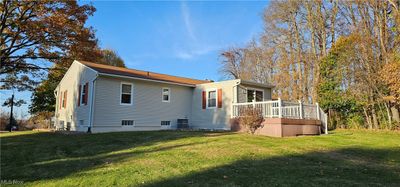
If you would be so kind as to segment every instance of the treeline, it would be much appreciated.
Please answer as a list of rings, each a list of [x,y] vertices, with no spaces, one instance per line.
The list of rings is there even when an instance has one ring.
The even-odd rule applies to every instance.
[[[222,72],[229,77],[247,79],[264,83],[272,83],[276,85],[274,96],[287,100],[299,100],[310,103],[318,103],[329,114],[330,127],[355,128],[393,129],[399,128],[400,80],[400,51],[399,47],[400,37],[400,27],[399,0],[343,1],[332,0],[328,1],[271,1],[263,13],[264,27],[264,32],[245,47],[233,47],[221,53],[222,59]]]

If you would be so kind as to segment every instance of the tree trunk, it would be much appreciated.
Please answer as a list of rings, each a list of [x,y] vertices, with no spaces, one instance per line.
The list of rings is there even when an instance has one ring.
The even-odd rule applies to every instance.
[[[389,129],[392,129],[392,118],[389,107],[389,104],[385,102],[384,105],[386,109],[387,115],[388,117]]]
[[[13,120],[13,113],[14,99],[14,94],[13,92],[11,99],[10,113],[9,126],[9,132],[13,131],[12,130],[13,124],[14,121]]]
[[[400,118],[399,111],[395,106],[392,106],[391,109],[392,117],[394,122],[400,122]]]
[[[368,129],[372,129],[372,125],[370,116],[369,116],[366,108],[364,107],[363,106],[364,115],[365,115],[368,126]]]
[[[378,124],[379,126],[378,121],[376,111],[374,107],[373,107],[371,111],[372,115],[373,124],[373,128],[378,129]]]

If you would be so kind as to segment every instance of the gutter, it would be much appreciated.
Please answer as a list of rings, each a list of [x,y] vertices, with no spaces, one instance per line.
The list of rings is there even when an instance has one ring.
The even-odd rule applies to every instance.
[[[93,91],[90,92],[91,94],[90,100],[91,98],[89,109],[89,125],[87,133],[91,133],[91,130],[93,126],[93,109],[95,93],[95,85],[97,78],[99,74],[97,73],[95,77],[92,81],[91,88],[89,89]]]
[[[120,75],[111,74],[105,73],[101,73],[99,72],[98,74],[103,76],[107,76],[123,78],[129,79],[140,80],[152,82],[155,82],[168,84],[184,86],[195,88],[196,86],[197,85],[189,84],[179,83],[171,82],[167,81],[157,80],[142,78],[128,76]]]

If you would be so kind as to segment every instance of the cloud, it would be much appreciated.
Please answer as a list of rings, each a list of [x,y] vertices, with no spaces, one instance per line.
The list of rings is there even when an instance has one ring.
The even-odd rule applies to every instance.
[[[191,19],[190,11],[185,1],[182,1],[181,4],[181,13],[183,17],[183,20],[185,25],[186,31],[187,31],[189,36],[192,40],[197,41],[197,38],[194,32],[194,31]]]
[[[204,55],[221,49],[221,47],[215,46],[203,46],[205,47],[195,49],[193,50],[177,50],[175,54],[175,55],[177,58],[186,60],[194,58],[198,56]]]

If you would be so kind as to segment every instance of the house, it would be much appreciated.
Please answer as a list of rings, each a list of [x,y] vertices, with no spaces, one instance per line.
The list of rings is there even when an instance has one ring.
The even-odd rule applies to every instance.
[[[188,127],[195,129],[210,129],[231,130],[231,118],[239,116],[241,108],[248,106],[255,106],[266,107],[266,103],[272,102],[271,95],[274,86],[238,79],[216,82],[205,80],[199,80],[157,73],[111,66],[83,61],[74,61],[59,84],[54,92],[57,98],[55,114],[57,128],[75,131],[105,132],[120,131],[140,131],[183,128]],[[284,111],[289,112],[282,108],[276,117],[281,117]],[[275,109],[270,108],[276,113]],[[267,115],[267,109],[264,114]]]

